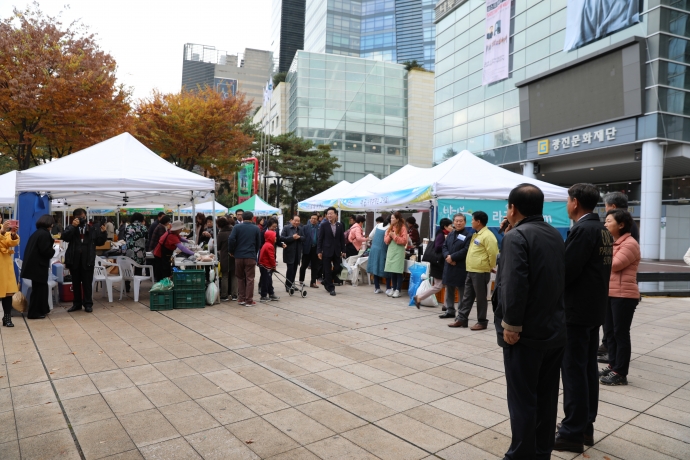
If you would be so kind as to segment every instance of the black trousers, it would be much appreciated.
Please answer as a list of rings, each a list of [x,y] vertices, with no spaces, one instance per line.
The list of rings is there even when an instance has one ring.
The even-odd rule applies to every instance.
[[[475,299],[477,303],[477,318],[479,324],[488,325],[487,312],[488,308],[487,291],[487,287],[491,277],[491,273],[482,273],[468,272],[465,282],[463,295],[459,303],[456,321],[463,322],[467,322]]]
[[[287,264],[286,279],[286,289],[289,289],[294,283],[296,277],[300,259],[295,256],[295,260],[293,263]]]
[[[562,377],[564,393],[564,398],[563,402],[565,415],[559,433],[565,439],[582,443],[585,435],[593,435],[594,430],[593,425],[596,419],[598,408],[599,384],[597,358],[597,351],[599,344],[599,327],[567,325],[567,341],[562,366]]]
[[[47,281],[38,281],[32,280],[32,284],[27,316],[30,319],[37,319],[41,316],[47,315],[50,311],[48,295],[49,295],[49,289]]]
[[[82,307],[93,307],[93,302],[92,294],[94,267],[85,267],[81,266],[75,267],[73,266],[69,268],[72,278],[74,295],[73,306]],[[82,300],[82,288],[83,290],[84,297]]]
[[[635,309],[639,302],[638,298],[622,298],[610,297],[606,313],[606,321],[604,326],[604,330],[607,341],[606,345],[608,350],[609,366],[618,374],[624,376],[628,376],[631,353],[631,346],[630,331]]]
[[[311,265],[311,279],[310,284],[314,284],[319,277],[320,272],[321,262],[318,258],[317,249],[316,245],[314,245],[308,254],[303,254],[301,264],[299,278],[299,282],[304,282],[307,268]]]
[[[511,460],[547,460],[551,458],[555,437],[554,429],[557,418],[560,367],[564,352],[564,347],[543,350],[524,346],[519,341],[514,345],[503,348],[504,363],[507,386],[507,399],[510,416],[512,437],[510,447],[504,458]]]
[[[338,273],[340,272],[341,268],[342,259],[340,254],[335,254],[328,257],[324,255],[322,259],[323,273],[324,277],[323,282],[325,289],[330,292],[334,289],[334,281],[339,281]]]
[[[265,297],[275,295],[272,280],[272,275],[271,271],[261,266],[259,266],[260,271],[259,290],[261,297]]]

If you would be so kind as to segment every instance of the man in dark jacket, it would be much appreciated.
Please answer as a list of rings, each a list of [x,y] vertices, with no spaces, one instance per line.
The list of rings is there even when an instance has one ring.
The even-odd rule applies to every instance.
[[[564,392],[564,409],[565,415],[557,434],[554,450],[582,453],[585,445],[593,445],[593,424],[597,416],[599,390],[597,360],[598,336],[599,327],[604,323],[613,251],[611,235],[593,212],[600,197],[599,191],[592,184],[575,184],[568,191],[567,209],[569,216],[575,223],[569,232],[565,243],[566,273],[565,301],[567,329],[567,341],[562,366],[562,376]]]
[[[317,213],[313,213],[309,222],[302,227],[303,237],[300,241],[302,242],[302,258],[299,278],[300,284],[304,283],[307,268],[311,265],[311,276],[310,287],[317,288],[316,281],[319,277],[319,269],[320,265],[317,253],[317,248],[318,232],[319,226]]]
[[[234,226],[228,241],[228,255],[235,258],[235,275],[238,280],[238,301],[240,305],[255,306],[258,304],[253,300],[255,273],[257,262],[258,252],[260,249],[260,229],[252,222],[253,214],[250,210],[243,213],[243,222]]]
[[[92,286],[97,246],[102,246],[107,241],[107,234],[105,226],[101,224],[100,229],[87,225],[85,209],[78,208],[74,212],[74,219],[62,235],[62,239],[69,244],[65,256],[65,265],[69,269],[72,279],[74,296],[73,305],[67,312],[81,311],[83,305],[86,312],[92,312],[93,303],[92,294]],[[82,299],[82,289],[84,294]]]
[[[302,252],[302,238],[304,234],[300,225],[300,217],[296,215],[291,219],[289,224],[284,227],[280,235],[280,242],[285,245],[283,248],[283,259],[287,266],[286,277],[286,291],[293,287]]]
[[[456,314],[455,305],[455,292],[458,291],[458,298],[461,300],[463,296],[465,283],[467,275],[465,261],[470,244],[472,239],[471,236],[474,232],[471,228],[466,228],[466,215],[459,213],[453,216],[453,224],[454,230],[446,238],[442,250],[444,259],[443,280],[445,287],[445,304],[446,312],[438,317],[442,319],[455,318]]]
[[[521,184],[511,191],[508,201],[507,219],[511,225],[503,240],[501,256],[498,267],[496,295],[492,300],[494,304],[494,319],[498,343],[503,349],[504,363],[507,386],[507,397],[511,423],[512,441],[504,459],[550,459],[554,443],[554,428],[557,417],[559,386],[559,374],[566,338],[564,303],[565,263],[564,247],[560,233],[544,221],[542,214],[544,197],[540,189],[530,184]]]
[[[159,212],[156,219],[151,224],[148,229],[147,242],[147,251],[153,251],[159,242],[153,236],[155,230],[159,225],[162,218],[166,214],[163,212]]]
[[[317,242],[318,257],[322,261],[324,278],[323,283],[324,287],[332,296],[336,296],[334,282],[334,269],[337,273],[340,270],[342,259],[345,255],[345,246],[344,229],[343,224],[337,221],[337,211],[333,206],[327,209],[326,222],[320,225],[319,230],[319,236]]]

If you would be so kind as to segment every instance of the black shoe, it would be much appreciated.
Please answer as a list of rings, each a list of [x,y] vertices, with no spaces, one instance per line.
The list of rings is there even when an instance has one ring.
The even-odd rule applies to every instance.
[[[73,312],[82,310],[82,307],[80,306],[73,306],[67,310],[69,312]]]
[[[261,296],[260,298],[260,302],[268,302],[270,300],[268,296]]]
[[[84,308],[85,312],[90,313],[94,312],[93,311],[93,308],[90,306]]]
[[[455,317],[455,313],[450,314],[446,312],[445,314],[439,315],[439,318],[442,319],[454,319]]]
[[[330,293],[331,296],[336,296],[336,294],[335,290],[331,290]]]
[[[8,327],[14,327],[14,325],[12,322],[11,318],[11,314],[5,314],[3,318],[3,326]]]
[[[597,357],[597,362],[600,363],[607,364],[609,363],[608,352],[607,354],[601,355]]]
[[[612,371],[607,375],[601,378],[599,383],[611,386],[626,385],[628,384],[627,377],[623,376]]]
[[[584,444],[579,442],[572,441],[562,438],[558,432],[555,437],[555,441],[554,445],[553,450],[560,451],[566,451],[578,453],[584,453]]]
[[[594,444],[594,440],[593,435],[586,435],[585,433],[583,442],[585,446],[592,447]],[[556,431],[558,432],[561,426],[561,423],[559,423],[558,422]]]
[[[221,300],[219,301],[223,302],[227,302],[229,299],[228,297],[224,297],[219,299]]]
[[[279,297],[275,295],[270,295],[269,298],[270,301],[279,301],[280,297]]]
[[[600,369],[597,376],[602,377],[609,375],[612,371],[613,371],[611,367],[609,366]]]
[[[608,353],[607,348],[603,343],[598,347],[597,354],[598,356],[602,356],[607,354]]]

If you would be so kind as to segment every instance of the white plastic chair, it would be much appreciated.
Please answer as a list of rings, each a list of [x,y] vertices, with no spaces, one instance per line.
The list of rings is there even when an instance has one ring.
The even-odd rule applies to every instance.
[[[149,280],[153,283],[154,282],[153,275],[153,266],[149,265],[140,265],[130,258],[126,257],[118,257],[117,259],[120,270],[120,274],[124,281],[129,281],[133,282],[134,296],[134,301],[137,302],[139,298],[140,285],[142,281]],[[142,268],[142,275],[134,275],[134,268]],[[120,301],[122,299],[122,294],[125,289],[121,289]]]
[[[122,275],[109,275],[107,271],[107,266],[104,264],[97,264],[94,268],[93,286],[100,281],[101,284],[105,282],[109,301],[111,304],[113,301],[113,283],[118,282],[122,283],[123,279]],[[120,300],[122,297],[122,291],[124,291],[122,284],[120,292],[121,293]],[[106,263],[111,266],[116,266],[116,264]]]
[[[348,274],[347,278],[353,286],[357,286],[359,281],[359,271],[356,266],[356,263],[360,256],[356,255],[345,259],[343,259],[342,263]]]
[[[54,306],[54,302],[59,304],[59,294],[58,283],[54,279],[51,268],[49,268],[49,274],[47,283],[49,288],[49,296],[48,301],[50,310],[52,310]],[[22,285],[21,292],[28,300],[29,296],[29,291],[32,287],[32,282],[30,279],[26,279],[22,278]],[[15,262],[21,274],[22,264],[22,260],[17,258],[16,257]]]

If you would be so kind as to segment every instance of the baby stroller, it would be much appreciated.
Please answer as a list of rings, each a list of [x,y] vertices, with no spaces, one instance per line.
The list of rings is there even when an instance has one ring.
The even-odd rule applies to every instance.
[[[276,275],[276,278],[284,285],[290,296],[294,296],[295,292],[299,292],[302,298],[304,298],[308,295],[304,285],[299,285],[299,288],[297,283],[293,283],[291,287],[288,288],[287,282],[288,282],[287,278],[284,275],[277,271],[268,267],[262,266],[264,265],[259,264],[259,266],[272,272],[273,275]]]

